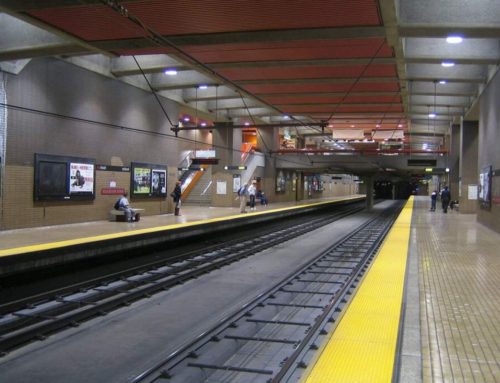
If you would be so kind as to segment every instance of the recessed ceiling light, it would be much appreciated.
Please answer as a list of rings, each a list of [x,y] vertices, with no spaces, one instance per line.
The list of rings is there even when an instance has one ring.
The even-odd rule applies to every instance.
[[[244,124],[245,126],[249,126],[251,124],[249,122],[245,122]]]
[[[382,125],[378,124],[377,123],[376,128],[380,128],[381,126]]]
[[[461,36],[455,35],[451,35],[446,38],[447,43],[454,44],[458,44],[463,42],[463,37]]]
[[[431,118],[435,118],[437,116],[436,113],[429,113],[428,117]]]
[[[351,128],[354,128],[356,126],[354,125],[350,125]]]
[[[447,81],[446,80],[443,80],[439,81],[439,84],[447,84]]]
[[[202,89],[206,89],[209,87],[206,85],[199,85],[199,87],[197,88]]]
[[[450,61],[444,61],[440,64],[444,67],[452,67],[456,64],[454,62]]]
[[[398,128],[402,128],[404,126],[402,124],[398,124]]]
[[[183,121],[187,122],[190,121],[190,118],[187,116],[183,118]]]
[[[284,115],[283,118],[287,120],[291,118],[287,115]]]
[[[174,68],[169,68],[164,71],[165,74],[171,76],[177,75],[177,70]]]
[[[202,122],[201,125],[203,127],[204,127],[208,124],[206,122]]]

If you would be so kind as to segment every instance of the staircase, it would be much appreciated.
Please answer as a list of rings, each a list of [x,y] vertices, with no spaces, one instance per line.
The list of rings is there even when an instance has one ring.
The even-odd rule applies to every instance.
[[[203,174],[189,194],[184,201],[183,198],[183,204],[190,205],[209,206],[211,205],[212,191],[212,186],[211,184],[212,180],[212,176],[211,167],[207,167],[206,171],[203,172]]]

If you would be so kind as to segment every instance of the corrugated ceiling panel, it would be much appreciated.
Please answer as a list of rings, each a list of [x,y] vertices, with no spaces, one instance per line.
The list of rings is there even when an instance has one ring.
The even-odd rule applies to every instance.
[[[397,104],[389,104],[387,105],[341,105],[337,107],[330,107],[322,105],[302,106],[292,106],[283,108],[283,113],[294,114],[301,114],[330,112],[341,113],[367,113],[378,112],[382,113],[387,112],[402,112],[403,110],[402,106]]]
[[[263,97],[264,100],[272,104],[288,105],[317,103],[318,104],[338,103],[342,101],[343,104],[347,104],[354,103],[358,104],[365,103],[369,104],[372,103],[393,103],[398,104],[401,102],[401,98],[397,93],[393,96],[348,96],[343,100],[343,96],[333,97],[309,96],[283,97]]]
[[[305,83],[287,84],[259,84],[245,85],[244,88],[251,93],[260,94],[296,93],[308,93],[347,92],[352,87],[352,83],[334,83],[330,84],[326,83],[318,84]],[[354,85],[352,92],[359,92],[387,91],[391,92],[399,91],[399,84],[396,82],[369,83],[361,82]]]
[[[379,65],[371,65],[363,72],[365,65],[338,66],[334,67],[309,66],[305,67],[282,67],[260,68],[243,68],[245,69],[233,68],[221,69],[217,71],[223,75],[234,81],[243,80],[285,79],[329,78],[357,78],[363,73],[363,77],[392,77],[397,76],[396,66],[391,64],[381,64]]]
[[[376,54],[381,42],[379,39],[364,39],[361,43],[353,39],[348,41],[343,40],[341,44],[337,44],[330,41],[299,41],[292,43],[278,45],[276,44],[263,44],[259,47],[250,47],[246,44],[231,44],[231,50],[226,46],[204,46],[202,51],[199,46],[195,49],[186,47],[186,50],[199,60],[207,63],[224,62],[256,61],[275,60],[302,60],[325,59],[360,58],[371,58]],[[383,48],[378,52],[377,57],[393,57],[393,50],[385,44]]]
[[[382,24],[379,14],[376,0],[317,0],[313,1],[295,0],[256,1],[238,0],[170,0],[155,0],[153,1],[122,2],[129,12],[157,32],[166,35],[199,34],[238,31],[271,30],[302,28],[344,27],[349,26],[374,26]],[[31,15],[86,40],[102,40],[141,37],[144,33],[137,27],[124,27],[119,20],[132,24],[104,5],[84,5],[31,11]]]

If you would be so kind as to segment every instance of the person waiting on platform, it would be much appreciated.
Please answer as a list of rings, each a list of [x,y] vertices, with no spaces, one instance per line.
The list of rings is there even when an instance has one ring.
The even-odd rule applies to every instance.
[[[174,215],[176,216],[180,216],[181,198],[182,191],[181,186],[181,181],[177,179],[176,184],[176,185],[172,193],[170,194],[173,199],[174,204],[175,202],[175,206]]]
[[[250,201],[250,210],[256,210],[255,202],[256,198],[257,189],[256,188],[256,182],[254,179],[248,188],[248,193]]]
[[[117,206],[118,207],[117,211],[118,210],[124,211],[126,216],[127,222],[131,222],[136,220],[136,214],[134,210],[130,207],[129,202],[127,198],[128,195],[127,192],[124,192],[122,197],[120,197],[120,198],[115,205],[115,210]]]
[[[268,201],[264,193],[260,190],[258,190],[256,196],[256,198],[260,199],[260,204],[266,206],[268,205]]]
[[[450,201],[451,197],[448,187],[449,186],[445,186],[443,190],[441,192],[441,196],[442,208],[444,213],[447,213],[448,206]]]
[[[438,194],[436,190],[432,192],[431,197],[431,206],[430,211],[435,211],[436,209],[437,194]]]
[[[247,188],[248,188],[246,184],[240,186],[237,192],[240,204],[240,213],[246,213],[246,204]]]

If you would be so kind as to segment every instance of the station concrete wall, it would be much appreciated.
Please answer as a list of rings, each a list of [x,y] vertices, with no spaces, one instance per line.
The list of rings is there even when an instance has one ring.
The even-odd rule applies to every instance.
[[[494,78],[489,84],[481,96],[480,101],[479,136],[479,154],[478,167],[479,172],[484,168],[488,166],[492,166],[493,172],[491,193],[492,197],[491,209],[478,208],[478,221],[496,231],[500,233],[500,133],[500,75],[498,71]]]
[[[7,113],[6,148],[2,183],[0,229],[8,229],[89,221],[106,219],[116,197],[101,195],[100,190],[114,180],[118,186],[130,190],[130,172],[96,172],[96,197],[94,201],[33,202],[34,169],[34,153],[93,158],[101,165],[129,166],[132,161],[168,165],[168,191],[173,189],[177,173],[177,167],[184,154],[192,148],[193,131],[183,132],[176,139],[170,130],[171,126],[154,97],[151,93],[60,60],[43,58],[32,60],[19,75],[3,74],[3,83],[6,91]],[[168,196],[161,199],[131,200],[131,205],[145,209],[145,215],[165,213],[172,210],[172,202]],[[161,97],[163,106],[172,121],[177,121],[179,112],[177,103]]]

